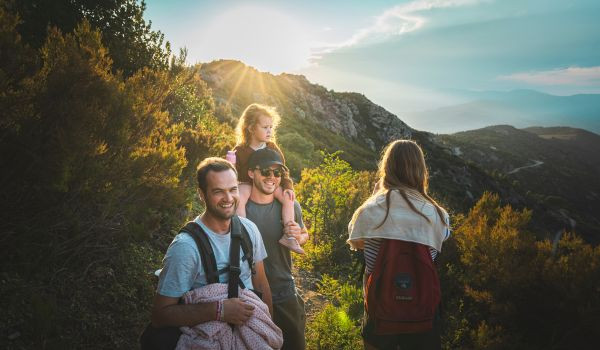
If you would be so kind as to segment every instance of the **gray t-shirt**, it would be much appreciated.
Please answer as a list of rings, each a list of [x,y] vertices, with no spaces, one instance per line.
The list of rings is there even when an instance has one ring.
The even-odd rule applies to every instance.
[[[295,288],[294,279],[291,273],[292,267],[291,251],[277,242],[283,235],[282,215],[282,206],[280,202],[276,200],[268,204],[259,204],[252,201],[248,200],[246,207],[246,217],[251,220],[257,225],[263,240],[268,256],[264,261],[265,272],[272,292],[273,303],[281,302],[295,295]],[[300,205],[296,200],[294,204],[295,218],[296,222],[302,227],[304,227]]]
[[[207,281],[197,245],[193,238],[187,233],[179,233],[172,241],[165,255],[157,289],[158,294],[169,297],[180,297],[188,291],[207,285]],[[218,272],[229,265],[229,249],[231,238],[230,232],[224,235],[215,233],[211,230],[197,217],[194,221],[200,225],[207,234],[215,255]],[[255,224],[246,218],[240,217],[241,222],[247,230],[252,242],[254,263],[264,260],[267,256],[262,237]],[[244,260],[240,265],[240,279],[244,284],[246,288],[253,288],[249,264]],[[228,283],[228,273],[222,273],[219,277],[219,282]],[[240,248],[240,259],[244,252]]]

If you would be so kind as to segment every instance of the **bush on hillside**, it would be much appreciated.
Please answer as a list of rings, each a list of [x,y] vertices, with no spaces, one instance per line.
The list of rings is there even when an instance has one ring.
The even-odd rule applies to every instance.
[[[598,341],[598,333],[593,330],[600,314],[600,247],[592,247],[573,234],[566,234],[553,248],[553,243],[547,240],[535,242],[534,235],[525,229],[531,215],[528,210],[516,211],[508,205],[502,206],[497,195],[486,193],[458,225],[454,233],[456,251],[449,250],[455,259],[443,258],[442,278],[445,282],[444,297],[445,312],[448,328],[445,338],[446,347],[482,349],[486,348],[583,348]]]
[[[297,260],[305,260],[309,259],[320,266],[304,265],[312,270],[323,267],[337,277],[354,278],[361,273],[359,269],[360,261],[357,254],[352,254],[346,242],[348,237],[347,226],[355,209],[370,195],[374,185],[374,178],[372,173],[354,171],[347,162],[340,159],[338,153],[328,154],[322,153],[323,161],[318,167],[311,169],[304,169],[302,173],[302,180],[296,187],[297,196],[303,207],[303,216],[309,230],[311,244],[307,246],[309,253],[305,256],[299,256]],[[319,251],[326,256],[318,256],[314,254]]]
[[[128,78],[112,72],[112,57],[103,44],[101,34],[84,21],[71,34],[50,28],[46,42],[38,53],[22,42],[16,28],[17,18],[0,5],[0,55],[11,54],[0,65],[0,105],[6,108],[0,126],[0,164],[4,170],[0,192],[3,200],[0,215],[2,241],[0,294],[5,315],[0,346],[11,348],[130,348],[135,346],[138,332],[148,320],[154,282],[147,274],[157,266],[172,235],[171,229],[180,225],[188,214],[186,208],[193,193],[187,187],[185,165],[231,145],[229,136],[219,134],[230,131],[213,118],[210,92],[198,79],[197,73],[174,65],[168,69],[141,68]],[[11,334],[21,334],[16,341],[5,344]],[[181,147],[189,145],[190,153]],[[157,242],[161,253],[154,247]]]
[[[328,302],[324,308],[318,313],[307,326],[306,335],[308,349],[330,349],[334,348],[345,349],[362,349],[362,338],[360,335],[360,325],[363,313],[363,307],[362,288],[353,285],[349,283],[341,283],[337,280],[325,274],[318,285],[318,291],[327,298]]]

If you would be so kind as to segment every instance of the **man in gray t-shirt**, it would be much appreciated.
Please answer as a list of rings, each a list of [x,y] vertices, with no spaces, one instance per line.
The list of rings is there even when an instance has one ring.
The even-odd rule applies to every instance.
[[[305,316],[304,303],[301,297],[297,295],[293,277],[291,273],[292,263],[290,250],[277,242],[283,234],[294,237],[301,246],[308,240],[308,234],[303,224],[300,205],[294,200],[295,223],[282,224],[282,204],[276,200],[274,194],[280,184],[283,171],[287,171],[279,154],[271,149],[265,148],[256,151],[250,156],[248,174],[252,181],[252,191],[246,206],[246,217],[256,224],[261,234],[268,256],[264,261],[264,268],[271,289],[274,313],[273,319],[277,326],[282,329],[284,340],[282,349],[286,350],[295,349],[305,350]]]

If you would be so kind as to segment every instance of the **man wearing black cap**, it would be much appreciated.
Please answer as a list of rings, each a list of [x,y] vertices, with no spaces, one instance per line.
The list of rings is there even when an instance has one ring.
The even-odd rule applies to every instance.
[[[252,191],[246,206],[246,216],[257,225],[262,236],[268,257],[264,261],[264,267],[271,290],[274,311],[273,320],[282,329],[284,340],[283,349],[305,349],[305,319],[304,302],[297,292],[291,271],[292,265],[290,250],[277,243],[283,234],[294,237],[301,246],[308,240],[308,234],[302,221],[301,209],[298,201],[294,202],[295,221],[284,226],[282,222],[282,205],[274,198],[274,192],[280,184],[282,175],[288,171],[278,153],[267,147],[254,152],[250,157],[248,174],[252,181]]]

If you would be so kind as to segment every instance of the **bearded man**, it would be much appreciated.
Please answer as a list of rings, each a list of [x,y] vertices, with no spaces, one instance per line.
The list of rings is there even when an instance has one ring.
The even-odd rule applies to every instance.
[[[178,326],[193,326],[218,319],[234,325],[241,325],[247,322],[253,314],[254,306],[237,298],[225,299],[221,310],[217,302],[193,304],[179,304],[180,299],[186,292],[207,285],[207,280],[199,250],[194,238],[186,232],[180,232],[172,241],[163,260],[163,267],[160,274],[152,312],[152,326],[160,330],[179,332]],[[233,165],[222,158],[207,158],[200,163],[197,170],[198,193],[206,207],[205,211],[194,220],[206,234],[214,252],[220,283],[228,283],[229,250],[231,239],[231,219],[235,214],[239,199],[237,174]],[[239,219],[248,232],[252,245],[255,271],[253,275],[248,263],[240,261],[240,280],[246,288],[262,293],[262,300],[268,305],[271,315],[273,314],[270,290],[266,276],[263,261],[267,256],[262,237],[255,224],[244,218]],[[148,344],[147,348],[161,348],[160,338],[170,338],[159,336],[152,339],[142,340],[143,348]]]

